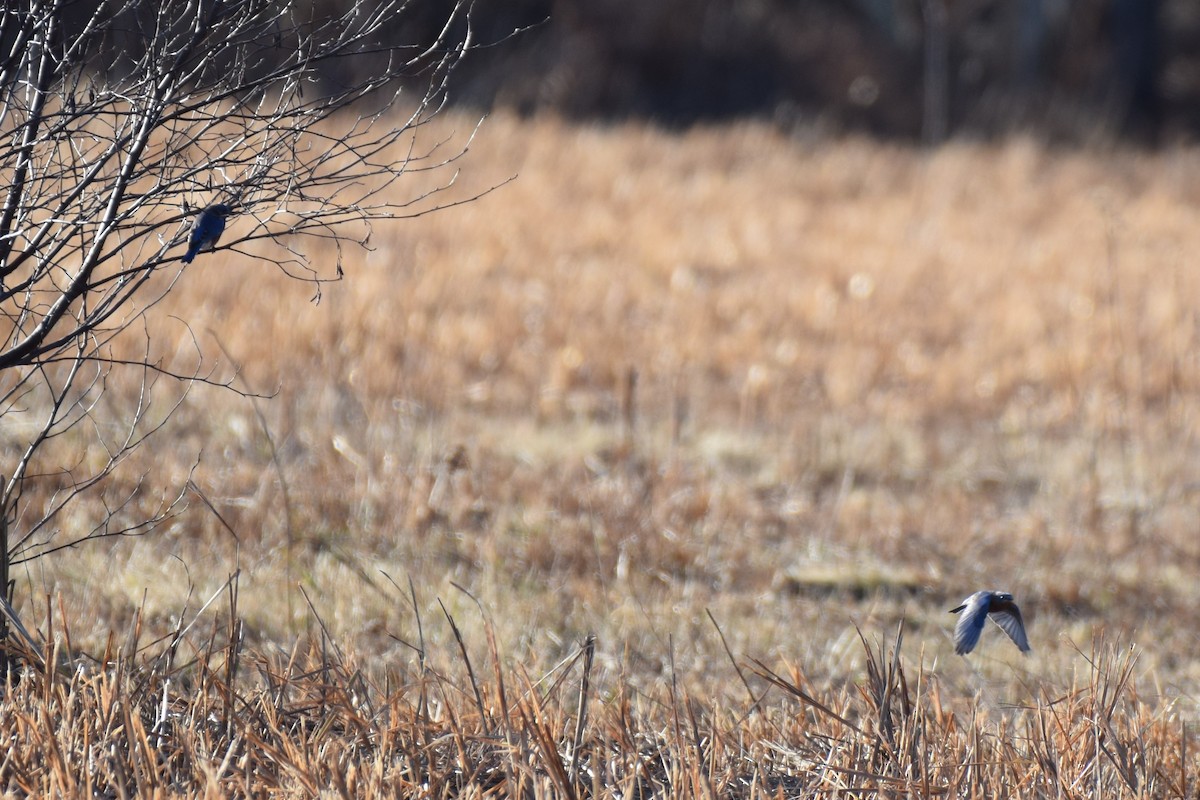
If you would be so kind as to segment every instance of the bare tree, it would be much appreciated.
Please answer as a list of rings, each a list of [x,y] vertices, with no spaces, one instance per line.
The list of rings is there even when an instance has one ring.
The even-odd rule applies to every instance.
[[[409,48],[383,46],[385,28],[410,11],[411,0],[357,0],[340,15],[324,20],[299,19],[283,0],[124,0],[83,4],[57,0],[26,0],[18,10],[9,2],[0,13],[0,401],[0,571],[4,611],[11,617],[12,565],[85,540],[147,531],[180,512],[183,487],[147,503],[143,485],[116,497],[105,491],[105,479],[167,421],[189,386],[214,380],[197,348],[192,369],[179,371],[152,356],[155,331],[147,311],[170,292],[188,265],[181,259],[198,209],[219,202],[231,208],[231,228],[216,246],[277,264],[283,274],[320,286],[342,276],[341,245],[350,241],[366,246],[372,221],[420,214],[440,206],[466,146],[417,135],[445,107],[447,79],[472,45],[466,3],[441,3],[445,20],[434,40]],[[85,529],[62,530],[63,511],[85,498],[102,510]],[[308,262],[303,247],[305,236],[338,243],[337,263],[319,267]],[[141,378],[138,391],[118,404],[105,395],[116,370],[135,370]],[[413,171],[437,171],[433,189],[403,191],[395,182]],[[150,403],[163,384],[174,387],[165,410]],[[105,458],[83,459],[82,442],[101,445]],[[117,355],[134,336],[141,358]]]

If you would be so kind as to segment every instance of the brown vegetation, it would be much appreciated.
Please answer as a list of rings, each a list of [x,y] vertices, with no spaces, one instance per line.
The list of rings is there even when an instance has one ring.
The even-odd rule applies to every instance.
[[[240,387],[274,396],[256,400],[197,386],[168,429],[127,466],[169,488],[202,452],[190,512],[152,536],[61,553],[20,566],[24,619],[42,651],[11,677],[0,720],[10,744],[0,779],[13,792],[316,792],[592,796],[705,795],[1179,796],[1194,792],[1198,608],[1197,312],[1194,153],[1055,152],[1028,140],[920,151],[859,140],[792,139],[752,124],[669,134],[638,126],[590,128],[498,117],[488,122],[467,163],[463,195],[520,174],[482,201],[375,231],[374,250],[346,263],[346,280],[313,306],[309,288],[233,251],[203,255],[156,314],[164,360],[194,336]],[[951,607],[976,588],[1010,589],[1025,610],[1034,654],[1025,659],[992,627],[968,660],[953,655]],[[474,120],[440,119],[468,134]],[[76,525],[103,511],[78,507]],[[105,398],[121,413],[119,386]]]

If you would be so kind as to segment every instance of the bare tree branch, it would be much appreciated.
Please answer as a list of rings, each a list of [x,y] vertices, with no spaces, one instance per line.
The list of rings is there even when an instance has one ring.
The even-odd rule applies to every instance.
[[[321,286],[342,277],[342,246],[369,247],[373,222],[410,217],[471,200],[446,196],[477,130],[459,145],[426,132],[445,107],[449,77],[472,45],[469,0],[448,4],[444,24],[431,41],[384,47],[385,26],[410,10],[409,0],[358,1],[328,19],[302,19],[289,3],[274,0],[102,0],[82,19],[72,0],[22,0],[0,9],[0,173],[7,179],[0,195],[0,434],[3,438],[0,489],[0,576],[10,597],[9,566],[90,540],[144,533],[177,516],[185,506],[186,491],[164,490],[147,506],[145,495],[157,478],[143,473],[123,494],[107,492],[105,481],[164,425],[195,386],[217,386],[232,391],[232,378],[220,379],[195,340],[189,366],[155,360],[153,345],[158,333],[148,312],[171,292],[189,265],[181,260],[199,210],[218,202],[232,209],[231,224],[214,247],[271,263],[285,276]],[[64,533],[58,521],[66,508],[87,498],[92,526]],[[305,241],[336,243],[338,262],[320,266],[309,263]],[[381,67],[366,78],[347,81],[340,66],[367,57]],[[136,397],[115,395],[113,377],[133,371],[141,377]],[[396,187],[402,178],[425,173],[439,176],[406,194]],[[141,356],[118,355],[114,345],[141,333]]]

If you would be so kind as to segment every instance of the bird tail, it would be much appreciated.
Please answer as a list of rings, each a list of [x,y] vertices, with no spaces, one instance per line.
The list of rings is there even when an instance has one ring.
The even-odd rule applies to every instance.
[[[186,264],[188,264],[192,262],[198,250],[190,248],[189,249],[182,258],[181,261]]]

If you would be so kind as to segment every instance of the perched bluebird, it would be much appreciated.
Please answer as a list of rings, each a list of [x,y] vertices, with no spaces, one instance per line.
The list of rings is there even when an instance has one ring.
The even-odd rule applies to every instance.
[[[994,591],[979,591],[966,598],[963,604],[951,610],[950,613],[964,612],[957,623],[954,634],[955,648],[957,654],[964,655],[972,651],[977,644],[985,623],[985,618],[990,617],[1003,630],[1022,652],[1027,653],[1030,649],[1019,609],[1010,593]]]
[[[205,208],[196,218],[191,231],[188,250],[182,258],[183,263],[191,263],[197,253],[202,250],[214,248],[225,228],[225,219],[233,210],[226,204],[214,204]]]

